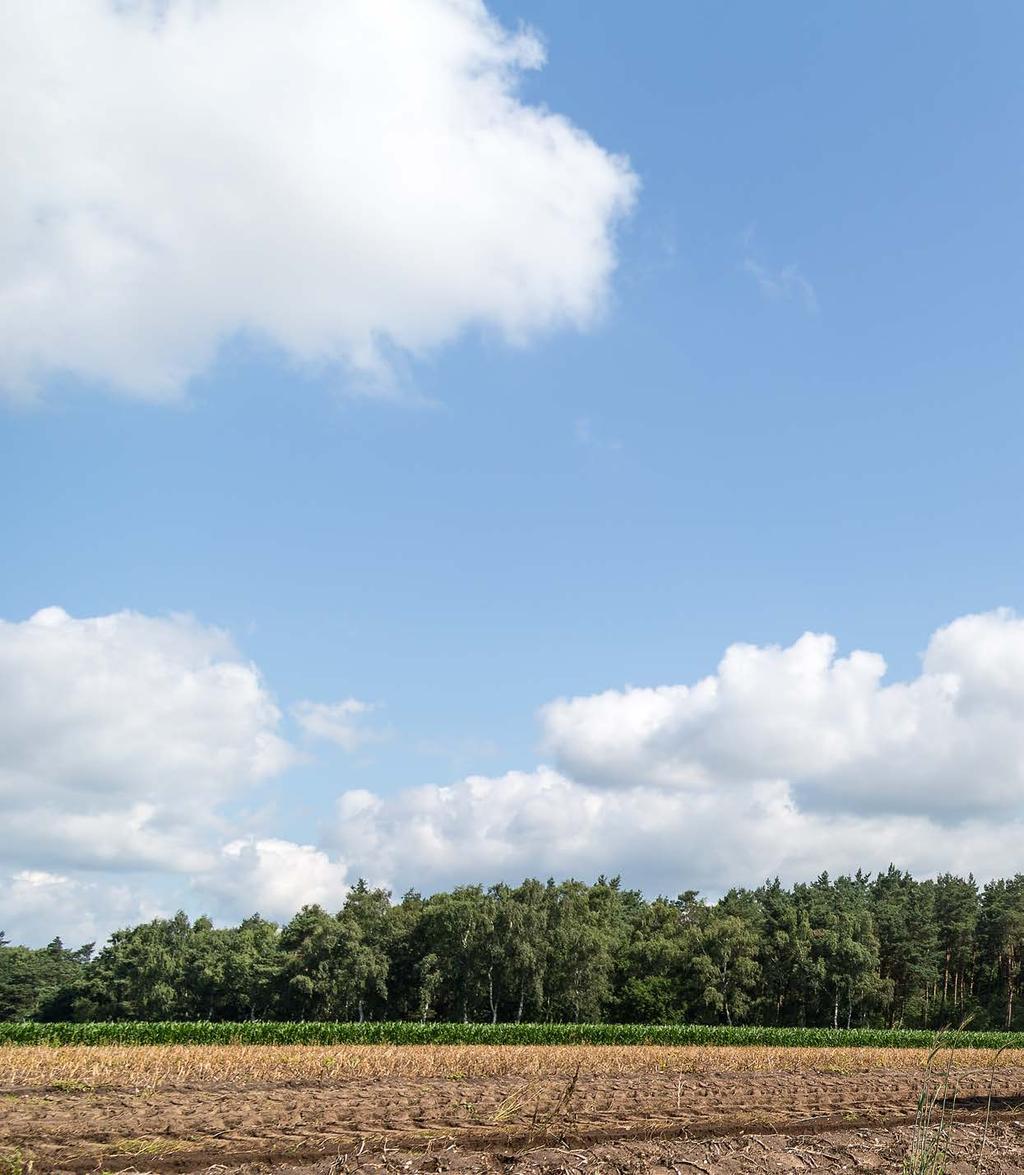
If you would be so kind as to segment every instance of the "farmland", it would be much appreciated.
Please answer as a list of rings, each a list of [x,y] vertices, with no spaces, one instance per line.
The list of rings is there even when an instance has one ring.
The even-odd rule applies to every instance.
[[[957,1092],[950,1157],[992,1171],[1024,1167],[1020,1104],[1024,1099],[1024,1050],[843,1047],[701,1045],[363,1044],[317,1045],[7,1045],[0,1047],[0,1158],[0,1171],[51,1175],[97,1171],[168,1172],[234,1172],[461,1171],[564,1172],[782,1171],[823,1167],[898,1171],[915,1143],[918,1100],[923,1090]]]
[[[996,939],[986,929],[1019,886],[978,889],[953,877],[922,883],[891,871],[871,881],[865,875],[782,890],[777,884],[709,906],[690,895],[651,902],[612,883],[470,887],[393,904],[386,892],[355,886],[336,915],[308,906],[282,928],[256,917],[223,929],[181,914],[117,932],[102,950],[3,946],[0,955],[0,1175],[106,1172],[292,1172],[405,1171],[602,1172],[767,1171],[827,1167],[902,1171],[906,1157],[937,1142],[966,1171],[1023,1169],[1024,1013]],[[934,913],[929,933],[918,942],[921,911]]]

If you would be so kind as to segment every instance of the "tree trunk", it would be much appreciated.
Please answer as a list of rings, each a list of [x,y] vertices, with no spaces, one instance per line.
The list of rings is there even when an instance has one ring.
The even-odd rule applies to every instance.
[[[942,1010],[945,1011],[947,1000],[949,977],[949,968],[951,953],[948,948],[945,953],[945,957],[943,977]]]
[[[727,1025],[732,1026],[731,1014],[729,1009],[728,976],[729,967],[728,958],[722,965],[721,971],[723,1004],[727,1022]]]

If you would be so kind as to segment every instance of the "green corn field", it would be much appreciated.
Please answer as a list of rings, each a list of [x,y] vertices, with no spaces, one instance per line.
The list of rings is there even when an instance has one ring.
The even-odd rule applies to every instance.
[[[394,1022],[190,1022],[0,1023],[0,1045],[311,1045],[328,1046],[358,1044],[407,1045],[711,1045],[734,1046],[928,1048],[935,1043],[936,1033],[923,1030],[734,1027],[693,1025],[579,1024],[498,1024]],[[1024,1043],[1024,1036],[1007,1032],[970,1031],[945,1034],[945,1047],[995,1049]]]

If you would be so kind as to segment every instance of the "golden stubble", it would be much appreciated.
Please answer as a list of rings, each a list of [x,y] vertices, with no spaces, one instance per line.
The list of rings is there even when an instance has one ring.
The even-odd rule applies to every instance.
[[[350,1080],[439,1078],[448,1079],[513,1077],[531,1079],[565,1075],[626,1076],[642,1074],[783,1073],[855,1073],[883,1069],[891,1071],[923,1071],[928,1067],[929,1049],[690,1046],[385,1046],[381,1045],[311,1046],[189,1046],[0,1046],[0,1091],[33,1088],[88,1090],[106,1087],[153,1089],[205,1085],[333,1084]],[[956,1052],[957,1069],[981,1069],[991,1064],[991,1051],[963,1049]],[[1024,1049],[1004,1051],[1000,1067],[1024,1066]]]

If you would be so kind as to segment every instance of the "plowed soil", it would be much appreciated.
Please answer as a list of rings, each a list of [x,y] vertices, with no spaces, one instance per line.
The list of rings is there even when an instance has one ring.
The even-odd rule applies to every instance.
[[[522,1076],[508,1070],[507,1055],[489,1076],[486,1062],[475,1063],[473,1076],[340,1073],[329,1067],[314,1079],[282,1064],[278,1077],[264,1065],[257,1080],[234,1072],[223,1082],[206,1065],[203,1078],[166,1075],[147,1082],[142,1064],[136,1079],[112,1084],[65,1077],[69,1067],[55,1063],[51,1080],[38,1064],[28,1074],[15,1049],[0,1052],[0,1173],[17,1172],[16,1156],[33,1175],[98,1172],[305,1172],[320,1175],[377,1171],[582,1172],[768,1172],[806,1169],[900,1171],[920,1132],[914,1128],[922,1089],[947,1090],[930,1117],[935,1126],[943,1114],[950,1131],[948,1172],[1024,1172],[1024,1065],[957,1065],[948,1075],[917,1063],[888,1068],[848,1052],[845,1072],[815,1066],[811,1055],[802,1069],[766,1068],[757,1050],[749,1050],[750,1068],[744,1072],[731,1049],[726,1071],[717,1071],[708,1049],[688,1068],[684,1050],[648,1050],[646,1066],[633,1068],[609,1051],[584,1050],[571,1073],[562,1050],[546,1075],[543,1063],[524,1064]]]

